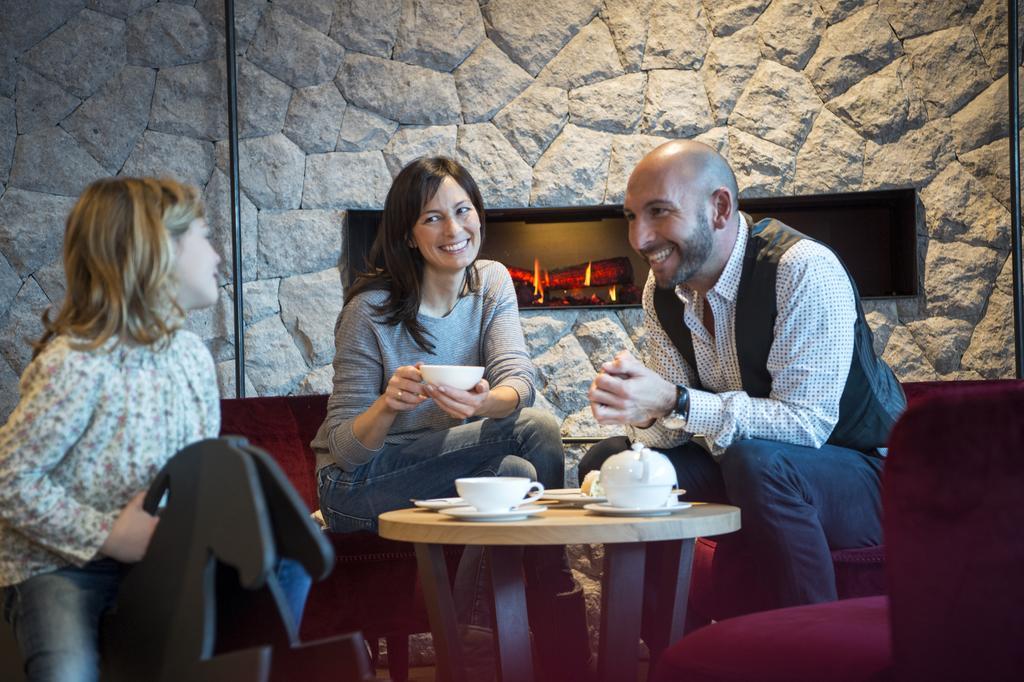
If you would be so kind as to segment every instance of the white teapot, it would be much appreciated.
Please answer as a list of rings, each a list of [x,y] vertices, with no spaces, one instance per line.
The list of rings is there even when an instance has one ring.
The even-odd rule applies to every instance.
[[[600,481],[609,504],[616,507],[639,508],[661,507],[672,501],[671,490],[677,486],[677,477],[675,469],[670,460],[662,453],[649,449],[639,442],[635,442],[630,449],[611,456],[603,464],[601,468]]]

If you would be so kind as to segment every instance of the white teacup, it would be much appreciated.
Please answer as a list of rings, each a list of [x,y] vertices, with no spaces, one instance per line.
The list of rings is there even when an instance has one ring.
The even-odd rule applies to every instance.
[[[531,498],[539,497],[544,492],[544,486],[540,483],[524,477],[482,477],[458,478],[455,482],[458,493],[467,503],[481,512],[499,512],[508,511],[523,502],[528,493],[535,488],[536,492]]]
[[[479,382],[483,375],[485,367],[479,366],[444,365],[421,365],[419,369],[423,379],[427,383],[435,385],[445,385],[462,390],[470,390]]]

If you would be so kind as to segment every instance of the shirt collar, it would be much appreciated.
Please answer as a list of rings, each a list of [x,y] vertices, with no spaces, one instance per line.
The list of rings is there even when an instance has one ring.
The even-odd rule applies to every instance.
[[[731,302],[735,301],[742,271],[742,264],[748,238],[748,227],[744,216],[740,212],[737,236],[732,251],[724,269],[715,285],[709,293],[713,292],[724,299]],[[692,304],[695,297],[695,291],[684,284],[678,284],[675,289],[676,296],[685,304]]]

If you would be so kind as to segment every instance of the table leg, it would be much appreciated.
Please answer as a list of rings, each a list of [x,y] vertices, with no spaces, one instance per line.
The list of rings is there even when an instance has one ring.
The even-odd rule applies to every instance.
[[[605,554],[602,581],[600,633],[598,652],[598,678],[603,682],[618,682],[637,679],[638,669],[637,653],[640,636],[642,593],[646,548],[643,543],[616,543],[604,545]]]
[[[683,637],[695,544],[695,540],[691,539],[653,542],[648,543],[648,563],[644,589],[644,609],[650,614],[645,618],[651,631],[645,633],[651,660],[649,672],[653,673],[656,662],[666,647]]]
[[[530,682],[533,678],[533,671],[523,571],[523,548],[516,546],[493,546],[486,549],[493,584],[495,649],[497,654],[501,682]]]
[[[430,623],[437,665],[437,675],[439,680],[458,682],[466,682],[465,670],[453,599],[442,545],[435,544],[415,543],[417,562]]]

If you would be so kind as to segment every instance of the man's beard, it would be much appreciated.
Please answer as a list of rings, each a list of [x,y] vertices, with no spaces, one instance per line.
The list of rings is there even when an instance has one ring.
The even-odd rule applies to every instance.
[[[713,241],[710,223],[706,215],[701,214],[697,216],[696,228],[689,237],[679,243],[674,244],[680,257],[680,263],[671,281],[666,288],[674,288],[694,277],[707,261],[712,251]]]

